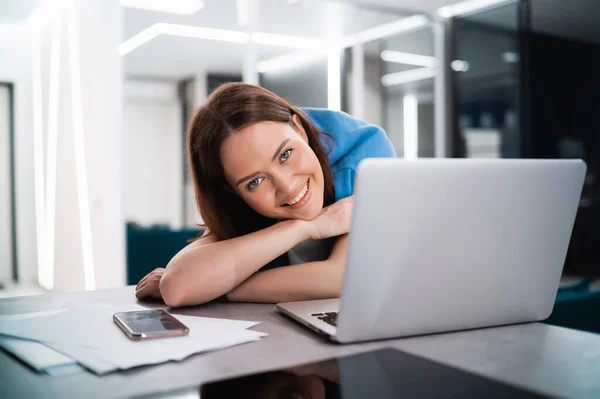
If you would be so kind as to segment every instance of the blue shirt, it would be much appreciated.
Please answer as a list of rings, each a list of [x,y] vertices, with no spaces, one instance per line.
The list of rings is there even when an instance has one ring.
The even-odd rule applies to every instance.
[[[356,169],[360,161],[366,158],[384,158],[397,157],[392,144],[384,130],[376,126],[355,118],[343,112],[312,108],[302,108],[301,110],[319,131],[326,133],[333,139],[333,148],[330,148],[328,137],[321,137],[321,142],[328,154],[328,158],[332,171],[335,188],[335,201],[353,195]],[[286,253],[264,266],[261,270],[266,270],[290,264]]]
[[[392,144],[384,130],[376,126],[355,118],[343,112],[312,108],[300,109],[314,125],[317,129],[330,135],[334,139],[333,147],[329,153],[328,157],[331,167],[335,185],[336,201],[349,196],[353,194],[355,173],[357,167],[360,161],[366,158],[384,158],[397,157]],[[322,145],[329,151],[327,139],[322,137]]]

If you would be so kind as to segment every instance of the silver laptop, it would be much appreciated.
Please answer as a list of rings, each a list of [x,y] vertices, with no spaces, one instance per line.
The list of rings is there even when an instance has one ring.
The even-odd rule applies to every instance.
[[[493,160],[447,159],[407,161],[399,159],[368,159],[359,164],[355,185],[355,202],[341,299],[283,303],[276,305],[279,311],[337,342],[343,343],[459,330],[542,320],[550,316],[557,291],[582,190],[586,167],[582,160]]]

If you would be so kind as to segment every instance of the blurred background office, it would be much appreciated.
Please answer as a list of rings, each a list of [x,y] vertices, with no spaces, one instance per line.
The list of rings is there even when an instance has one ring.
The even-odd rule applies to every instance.
[[[358,0],[0,0],[0,285],[1,296],[116,287],[135,283],[148,271],[162,266],[201,229],[184,150],[186,125],[192,113],[221,82],[242,81],[261,85],[303,107],[320,107],[341,110],[385,128],[400,158],[411,159],[435,157],[540,158],[582,158],[588,163],[588,174],[566,263],[565,280],[580,284],[577,289],[594,290],[592,279],[600,273],[598,184],[600,87],[600,2],[593,0]]]

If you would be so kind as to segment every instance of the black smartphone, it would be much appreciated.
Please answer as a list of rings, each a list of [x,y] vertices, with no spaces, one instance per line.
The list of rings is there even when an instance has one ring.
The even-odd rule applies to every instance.
[[[134,340],[151,339],[169,337],[183,336],[189,334],[189,329],[172,315],[161,309],[148,310],[124,312],[114,313],[113,318],[114,322],[121,328],[130,339]]]

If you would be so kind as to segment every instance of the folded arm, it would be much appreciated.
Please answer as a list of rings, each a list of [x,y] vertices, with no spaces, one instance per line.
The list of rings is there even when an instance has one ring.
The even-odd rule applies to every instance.
[[[338,298],[341,293],[348,240],[348,236],[344,235],[337,240],[330,256],[327,260],[277,268],[254,274],[227,294],[228,300],[238,302],[254,302],[271,303],[330,298]]]
[[[307,238],[307,234],[302,221],[284,221],[254,233],[224,241],[218,241],[209,234],[189,245],[177,254],[169,263],[160,281],[160,293],[165,303],[172,307],[201,304],[217,298],[230,291],[252,275],[263,266]]]

